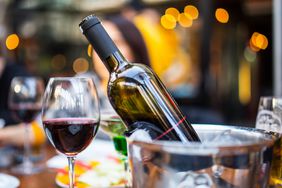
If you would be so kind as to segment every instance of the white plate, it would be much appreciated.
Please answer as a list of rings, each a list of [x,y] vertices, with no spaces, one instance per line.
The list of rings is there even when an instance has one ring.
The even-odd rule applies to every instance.
[[[20,184],[20,183],[19,179],[13,176],[7,174],[1,173],[0,174],[0,188],[17,188]]]

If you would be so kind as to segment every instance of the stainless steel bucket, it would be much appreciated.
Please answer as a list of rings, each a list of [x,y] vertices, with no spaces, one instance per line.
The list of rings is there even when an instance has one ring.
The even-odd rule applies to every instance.
[[[129,162],[131,167],[132,177],[132,183],[134,188],[204,188],[212,187],[237,188],[267,187],[268,183],[272,152],[273,145],[277,137],[265,131],[252,128],[248,128],[232,126],[214,125],[204,124],[206,125],[193,125],[202,140],[202,143],[194,143],[184,144],[176,142],[164,142],[166,141],[151,142],[133,139],[128,138],[129,150]]]

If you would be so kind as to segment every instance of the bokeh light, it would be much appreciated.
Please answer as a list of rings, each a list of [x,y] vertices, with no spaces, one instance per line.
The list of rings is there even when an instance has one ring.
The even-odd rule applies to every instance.
[[[61,54],[58,54],[54,56],[51,61],[51,67],[56,70],[62,70],[66,65],[66,58],[65,56]]]
[[[165,14],[173,16],[175,19],[176,20],[177,20],[180,13],[179,12],[176,8],[170,7],[171,8],[167,8],[165,12]]]
[[[239,78],[238,82],[239,98],[241,104],[245,105],[249,103],[250,102],[252,93],[251,92],[251,67],[250,63],[244,61],[240,63],[239,71],[238,74]]]
[[[174,29],[176,26],[176,18],[175,20],[174,16],[167,14],[166,14],[162,16],[161,19],[161,25],[166,29]]]
[[[186,7],[185,5],[184,12],[188,17],[189,17],[194,20],[195,19],[197,19],[199,15],[199,11],[198,10],[195,6],[191,5],[187,5]]]
[[[254,47],[255,50],[255,48],[258,49],[265,50],[267,48],[268,44],[268,40],[266,36],[260,33],[256,32],[255,31],[252,35],[251,39],[250,40],[250,46]]]
[[[91,44],[89,44],[87,49],[87,53],[89,57],[92,57],[93,49]]]
[[[251,39],[250,38],[249,45],[250,49],[254,52],[258,52],[261,50],[258,48],[253,44]]]
[[[89,67],[89,65],[88,61],[84,58],[77,58],[73,63],[73,69],[75,73],[83,73],[87,71],[88,71]]]
[[[229,14],[227,10],[222,8],[217,8],[215,14],[215,16],[218,22],[219,21],[221,23],[227,23],[229,20]]]
[[[13,34],[9,35],[6,39],[6,46],[9,50],[13,50],[17,48],[19,44],[19,38],[17,34]]]
[[[20,84],[16,84],[14,88],[15,93],[19,93],[21,90],[21,85]]]
[[[193,23],[193,20],[188,16],[186,15],[188,14],[182,13],[181,13],[178,18],[179,24],[183,27],[191,27]]]

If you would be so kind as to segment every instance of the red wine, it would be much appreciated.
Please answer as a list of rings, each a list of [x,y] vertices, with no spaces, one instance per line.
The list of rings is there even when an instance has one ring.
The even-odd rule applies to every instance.
[[[15,117],[17,119],[22,122],[29,123],[33,121],[36,117],[39,112],[40,112],[41,108],[36,106],[37,105],[21,105],[19,106],[12,106],[11,109],[12,113]]]
[[[52,145],[60,152],[69,156],[73,156],[77,154],[86,148],[90,143],[95,136],[97,132],[99,123],[96,119],[86,118],[58,118],[45,120],[43,122],[45,132]]]
[[[79,25],[81,30],[91,44],[110,73],[110,77],[108,85],[108,96],[113,107],[126,125],[128,130],[131,131],[142,122],[142,125],[149,125],[154,128],[149,130],[158,130],[154,139],[158,139],[169,138],[169,140],[174,140],[181,141],[186,143],[190,141],[200,141],[199,137],[187,119],[182,113],[174,100],[168,92],[165,87],[155,73],[149,68],[144,65],[132,63],[127,61],[116,46],[103,27],[99,19],[95,15],[90,15],[84,19]]]

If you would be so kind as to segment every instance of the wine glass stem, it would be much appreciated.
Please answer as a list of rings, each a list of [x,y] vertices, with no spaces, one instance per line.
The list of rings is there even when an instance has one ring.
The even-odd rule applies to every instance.
[[[122,159],[124,167],[126,182],[126,183],[125,187],[127,188],[131,187],[131,179],[128,163],[128,157],[122,156]]]
[[[74,171],[75,157],[66,157],[68,158],[69,174],[69,188],[74,188],[75,180]]]
[[[24,135],[25,133],[24,138],[25,138],[24,141],[24,146],[23,163],[23,167],[25,172],[28,173],[31,171],[32,166],[31,157],[30,159],[31,151],[29,135],[29,126],[26,122],[24,125]]]

